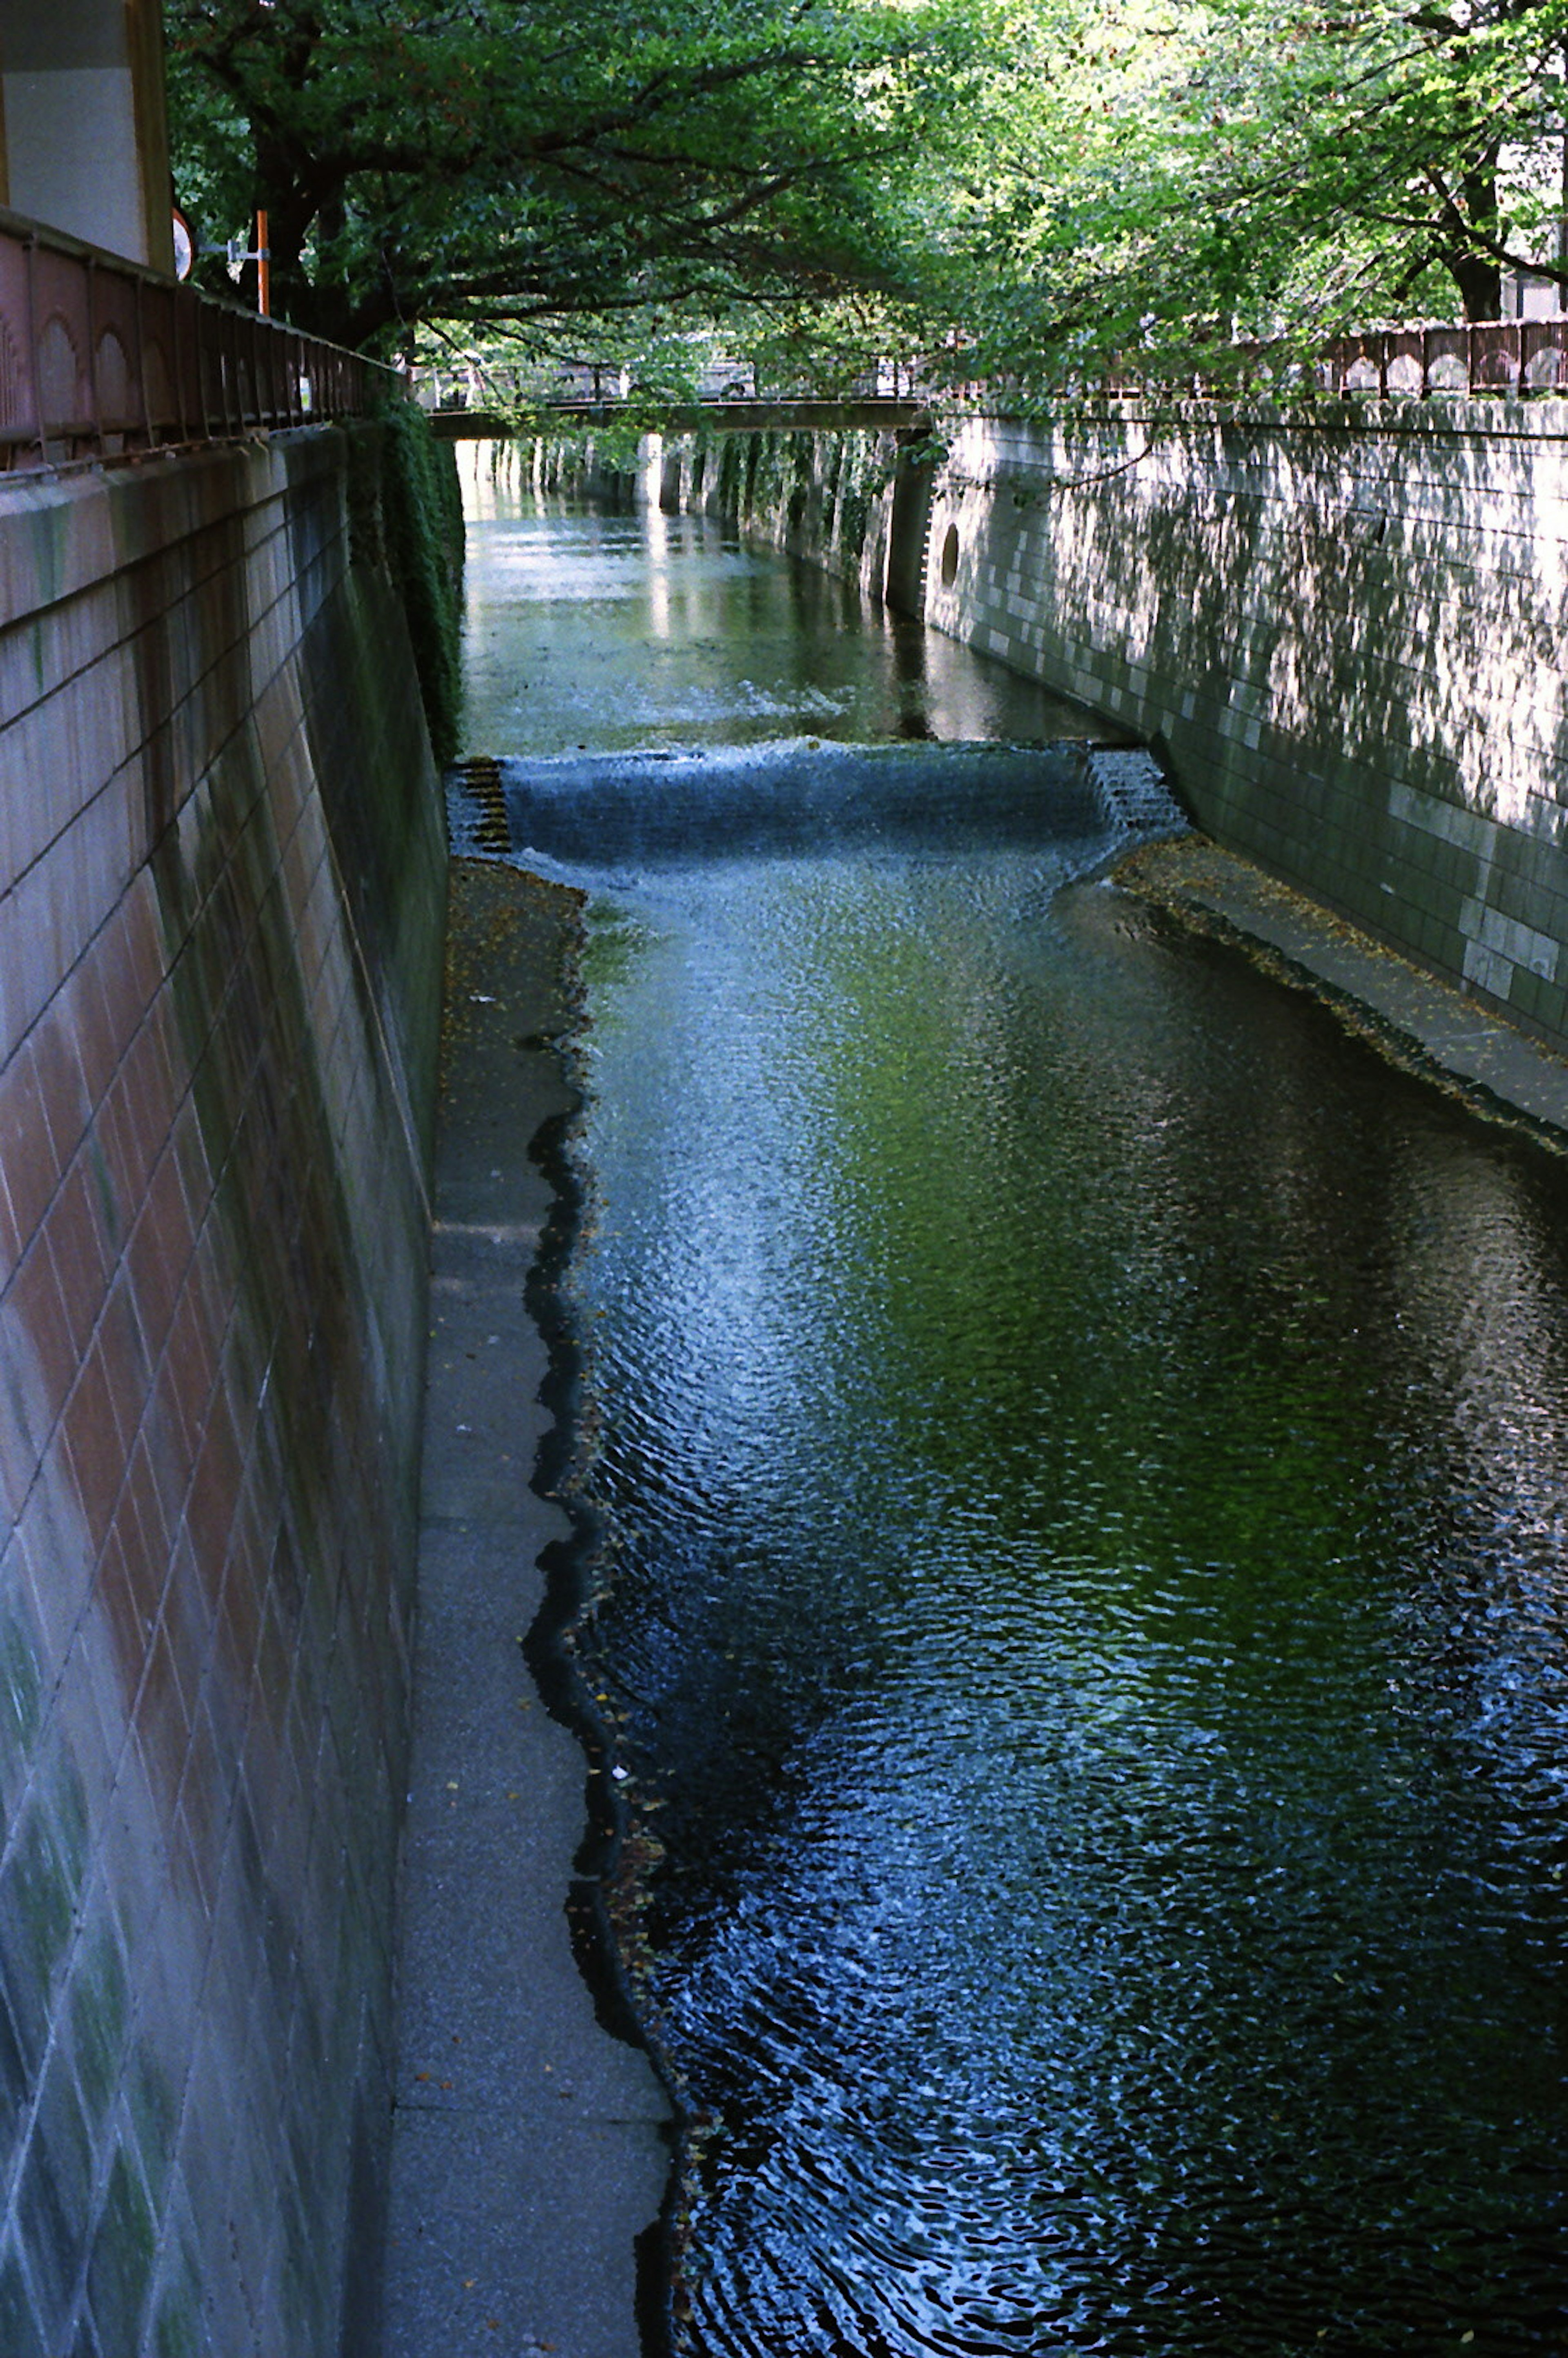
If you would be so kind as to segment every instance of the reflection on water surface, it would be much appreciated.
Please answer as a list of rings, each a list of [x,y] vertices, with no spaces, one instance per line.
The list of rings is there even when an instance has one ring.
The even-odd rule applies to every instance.
[[[941,636],[870,608],[854,591],[819,573],[738,547],[712,519],[642,514],[635,517],[519,503],[484,485],[470,522],[466,651],[467,739],[471,751],[491,754],[554,753],[581,742],[601,751],[660,743],[732,744],[814,734],[831,739],[1047,740],[1064,736],[1114,737],[1117,732]]]
[[[612,1531],[604,1596],[585,1635],[645,1826],[662,1845],[645,1918],[652,2018],[707,2128],[687,2154],[677,2343],[708,2358],[1033,2353],[1498,2353],[1568,2348],[1563,2232],[1568,1367],[1563,1171],[1381,1065],[1316,1008],[1085,876],[1096,847],[1041,814],[1036,837],[946,858],[939,844],[659,866],[598,888],[588,960],[583,1155],[598,1215],[573,1276],[603,1438],[591,1479]]]

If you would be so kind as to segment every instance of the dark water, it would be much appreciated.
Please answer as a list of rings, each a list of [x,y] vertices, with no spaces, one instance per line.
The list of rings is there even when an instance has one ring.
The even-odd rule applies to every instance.
[[[697,2117],[680,2193],[676,2347],[713,2358],[1119,2353],[1133,2357],[1567,2351],[1563,1942],[1568,1856],[1568,1199],[1560,1165],[1403,1076],[1232,953],[1181,936],[1090,871],[1104,844],[1041,795],[995,849],[907,840],[763,858],[648,856],[606,839],[589,946],[583,1156],[595,1209],[573,1276],[600,1439],[591,1483],[612,1534],[583,1645],[611,1708],[649,1877],[638,1963],[650,2020]],[[851,665],[837,643],[801,669]]]

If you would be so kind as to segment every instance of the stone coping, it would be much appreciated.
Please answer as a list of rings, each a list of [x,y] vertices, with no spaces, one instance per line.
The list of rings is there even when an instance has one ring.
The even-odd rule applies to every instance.
[[[1116,868],[1115,882],[1204,930],[1236,941],[1294,985],[1310,989],[1395,1061],[1456,1089],[1484,1116],[1519,1121],[1556,1151],[1568,1151],[1568,1062],[1495,1011],[1438,979],[1250,862],[1195,835],[1139,848]]]

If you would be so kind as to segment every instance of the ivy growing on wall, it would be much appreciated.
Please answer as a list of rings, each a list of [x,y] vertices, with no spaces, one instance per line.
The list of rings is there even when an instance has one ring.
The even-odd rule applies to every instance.
[[[837,490],[837,530],[838,546],[843,557],[857,567],[863,552],[874,501],[885,487],[889,472],[887,454],[880,437],[861,429],[843,436]]]
[[[422,412],[409,400],[392,401],[380,422],[379,501],[384,557],[405,608],[433,753],[442,766],[456,758],[460,747],[463,523],[455,458],[451,446],[437,442]]]

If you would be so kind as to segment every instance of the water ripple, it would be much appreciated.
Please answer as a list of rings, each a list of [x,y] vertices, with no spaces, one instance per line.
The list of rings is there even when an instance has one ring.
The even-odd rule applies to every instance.
[[[589,965],[588,1155],[602,1222],[578,1275],[604,1440],[593,1480],[618,1533],[587,1647],[623,1714],[623,1761],[662,1849],[643,1918],[651,2012],[709,2131],[687,2151],[676,2341],[702,2358],[1119,2353],[1151,2358],[1564,2348],[1563,1974],[1568,1705],[1568,1223],[1560,1171],[1422,1092],[1229,954],[1181,940],[1099,885],[1042,891],[1040,857],[1017,849],[957,863],[857,855],[677,874],[601,903]]]

